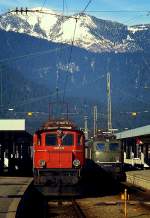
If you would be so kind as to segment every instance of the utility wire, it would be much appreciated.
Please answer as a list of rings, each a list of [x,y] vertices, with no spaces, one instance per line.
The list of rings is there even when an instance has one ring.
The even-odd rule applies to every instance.
[[[72,42],[71,47],[70,54],[68,62],[68,72],[69,74],[69,69],[71,61],[72,56],[72,52],[74,43],[76,30],[77,26],[78,19],[76,18],[76,20],[74,30]],[[67,86],[68,78],[68,74],[67,73],[64,85],[64,89],[63,100],[63,104],[64,102],[65,97]],[[87,4],[83,10],[82,10],[80,14],[79,12],[79,17],[78,18],[80,18],[81,14],[84,13],[92,1],[93,0],[89,0]]]
[[[20,102],[19,105],[20,106],[28,104],[42,100],[47,98],[55,96],[59,94],[61,94],[64,92],[62,91],[56,90],[56,91],[50,94],[43,96],[31,98],[27,100],[23,101],[25,102]],[[83,87],[81,86],[87,86],[91,85],[99,80],[104,79],[105,77],[105,75],[101,75],[101,76],[94,80],[89,82],[84,85],[82,83],[79,87],[78,85],[76,89],[79,89]],[[72,89],[71,89],[69,90],[74,90]]]
[[[67,65],[68,68],[67,73],[70,73],[69,72],[69,69],[71,61],[73,48],[75,36],[76,31],[77,23],[78,20],[76,19],[74,30],[72,42],[71,44],[71,48],[69,57]],[[67,86],[68,78],[68,74],[66,75],[66,77],[64,85],[64,89],[63,100],[63,104],[64,102],[65,97]]]
[[[64,0],[63,1],[63,15],[64,13]]]
[[[137,15],[127,20],[124,20],[123,23],[128,23],[128,27],[129,26],[129,22],[133,22],[134,20],[138,20],[136,19],[144,16],[146,15],[144,15],[140,14],[142,15]],[[130,23],[130,25],[131,25],[131,24]]]
[[[91,4],[92,0],[89,0],[87,4],[84,9],[83,9],[81,13],[84,13],[90,4]]]
[[[65,7],[65,0],[62,0],[62,17],[60,18],[61,26],[61,32],[62,30],[61,38],[61,42],[62,42],[63,42],[63,23],[64,19]],[[56,102],[58,102],[59,98],[59,79],[60,75],[63,75],[61,74],[60,73],[60,72],[62,69],[58,67],[56,73],[57,73],[56,84],[56,89],[57,93],[56,100],[57,98]],[[58,64],[60,60],[61,60],[63,47],[64,46],[63,43],[62,43],[60,44],[60,48],[59,53],[56,57],[57,61]],[[63,56],[66,56],[65,50],[63,53]],[[67,60],[67,57],[66,58]]]
[[[131,13],[135,12],[139,13],[144,12],[150,12],[150,10],[86,10],[86,12],[89,12],[100,13],[98,12],[102,13],[100,12],[105,13]]]
[[[44,0],[43,4],[40,10],[42,11],[42,9],[43,9],[45,5],[47,0]]]
[[[60,72],[61,68],[57,67],[56,76],[56,101],[57,107],[58,107],[59,101],[59,82]],[[62,0],[62,18],[60,18],[61,25],[60,30],[62,31],[61,38],[61,42],[63,41],[63,26],[64,16],[63,18],[65,9],[65,4],[64,0]],[[60,50],[58,55],[56,55],[56,58],[58,65],[60,60],[61,60],[63,47],[63,43],[62,42],[60,46]],[[58,109],[57,109],[56,114],[58,111]],[[64,53],[65,55],[65,52]]]
[[[87,5],[82,11],[80,10],[68,10],[68,13],[81,13],[85,11],[88,13],[140,13],[145,12],[150,13],[150,9],[148,10],[149,9],[141,10],[87,10],[87,8],[92,1],[89,1]],[[53,11],[61,13],[63,10],[57,10],[53,9]]]
[[[68,10],[68,13],[84,13],[86,11],[88,13],[143,13],[141,12],[147,13],[147,17],[148,16],[150,15],[150,10],[87,10],[88,7],[92,1],[93,0],[90,0],[82,11],[78,10]],[[43,4],[43,5],[40,10],[38,9],[35,10],[31,9],[27,9],[27,13],[28,12],[35,12],[47,14],[58,16],[63,16],[60,14],[56,13],[52,13],[48,11],[44,10],[42,10],[45,4],[46,0],[45,0]],[[67,17],[70,18],[75,18],[74,16],[68,15],[62,15],[67,18]],[[5,13],[8,13],[17,12],[15,11],[17,10],[9,10],[9,11]],[[55,10],[53,11],[57,12],[61,13],[64,9],[62,10]],[[26,12],[26,10],[23,10],[22,8],[22,12]],[[0,15],[1,18],[3,16],[1,15]]]
[[[56,49],[49,49],[44,51],[31,53],[28,54],[15,57],[9,58],[0,59],[0,63],[4,62],[13,61],[24,58],[27,58],[33,56],[43,55],[49,53],[55,52],[62,49],[62,48],[55,48]],[[70,47],[70,45],[66,45],[63,49],[67,49],[65,48]]]
[[[66,8],[67,14],[68,12],[68,8],[66,0],[64,0],[64,5]]]
[[[44,14],[54,15],[58,17],[62,17],[62,14],[54,13],[47,11],[43,10],[39,9],[41,10],[37,9],[36,10],[34,9],[35,10],[31,9],[24,9],[26,10],[22,9],[22,14],[24,12],[28,12],[37,13],[35,12],[39,13]],[[63,15],[63,17],[68,18],[78,19],[79,18],[74,16],[68,15]],[[11,10],[7,12],[8,14],[14,12],[16,12],[16,10]]]

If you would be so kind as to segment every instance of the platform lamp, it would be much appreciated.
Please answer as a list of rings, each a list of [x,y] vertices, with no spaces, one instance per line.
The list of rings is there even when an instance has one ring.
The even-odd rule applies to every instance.
[[[27,114],[30,118],[33,114],[32,112],[28,112]]]
[[[9,111],[14,111],[14,108],[8,108]]]
[[[11,113],[11,118],[13,114],[12,113],[14,110],[14,108],[8,108],[8,111],[12,112]]]

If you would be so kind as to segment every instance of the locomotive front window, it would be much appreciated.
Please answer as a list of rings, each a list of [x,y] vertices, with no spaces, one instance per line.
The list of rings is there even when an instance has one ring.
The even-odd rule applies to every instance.
[[[72,134],[65,134],[62,138],[62,145],[69,146],[74,144],[73,141],[74,143],[74,138]]]
[[[117,151],[119,148],[119,144],[117,143],[110,143],[109,146],[110,151]]]
[[[45,142],[46,140],[46,145],[50,146],[54,146],[57,145],[57,135],[55,134],[48,134],[47,133],[46,138]]]
[[[99,151],[104,151],[105,147],[105,144],[99,143],[98,142],[97,146],[96,146]]]

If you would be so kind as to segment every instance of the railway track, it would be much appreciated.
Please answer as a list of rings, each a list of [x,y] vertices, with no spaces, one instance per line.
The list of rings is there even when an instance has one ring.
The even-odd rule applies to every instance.
[[[58,199],[60,200],[50,201],[48,203],[48,209],[47,213],[46,218],[54,217],[69,218],[67,217],[72,218],[84,218],[86,217],[83,212],[82,210],[75,199],[68,200]]]
[[[32,191],[31,195],[24,199],[28,201],[24,201],[25,205],[20,208],[25,209],[20,211],[20,216],[16,216],[19,218],[35,217],[40,218],[48,218],[52,217],[59,218],[83,218],[85,217],[90,218],[99,217],[104,218],[108,218],[111,214],[111,218],[125,218],[125,201],[121,197],[126,188],[129,195],[129,199],[127,199],[126,206],[126,213],[130,216],[128,217],[133,217],[137,218],[141,216],[141,217],[146,218],[150,218],[150,193],[143,190],[139,190],[138,188],[130,186],[126,183],[122,183],[119,188],[118,192],[115,191],[104,195],[95,196],[93,195],[78,197],[80,196],[69,196],[67,191],[66,193],[61,185],[58,188],[59,192],[55,193],[59,195],[44,196],[36,190]],[[70,189],[70,194],[73,194]]]

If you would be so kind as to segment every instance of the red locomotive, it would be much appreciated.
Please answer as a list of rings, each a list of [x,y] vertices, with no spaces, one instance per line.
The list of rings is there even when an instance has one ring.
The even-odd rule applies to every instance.
[[[83,131],[77,129],[72,122],[67,120],[62,119],[60,120],[50,120],[44,124],[42,128],[35,132],[33,140],[33,153],[34,151],[33,159],[34,181],[34,185],[44,185],[59,184],[60,182],[63,184],[77,184],[81,175],[81,171],[85,163],[85,142],[84,135]]]

